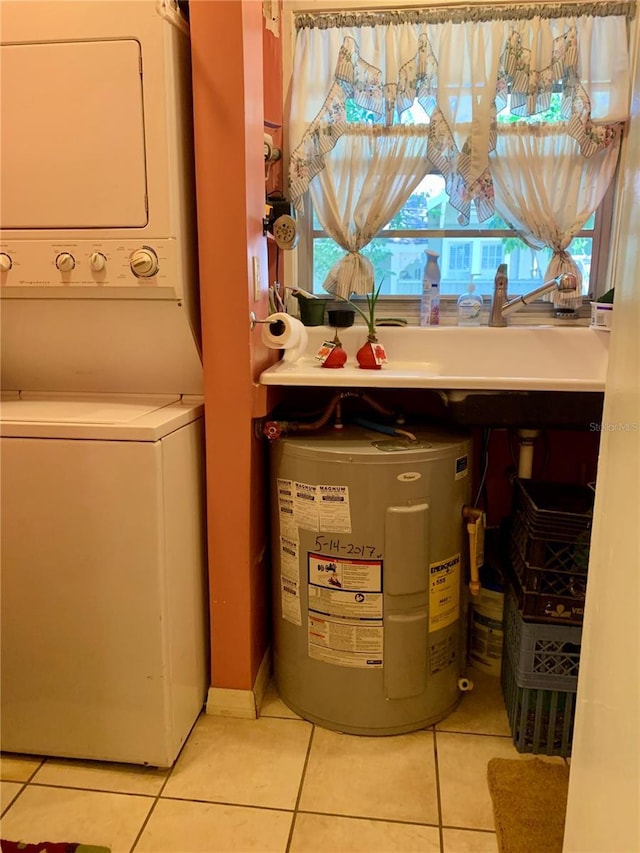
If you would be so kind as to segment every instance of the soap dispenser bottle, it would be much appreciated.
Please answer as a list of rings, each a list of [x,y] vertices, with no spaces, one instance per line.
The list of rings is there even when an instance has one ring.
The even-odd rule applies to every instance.
[[[475,286],[472,275],[469,283],[467,287],[467,292],[460,295],[457,301],[458,321],[458,326],[479,326],[481,323],[481,315],[483,303],[482,299],[479,295],[475,293]]]
[[[440,293],[439,288],[441,276],[440,270],[438,262],[439,254],[430,250],[425,250],[426,262],[423,274],[423,281],[420,314],[420,325],[439,325],[439,311]]]

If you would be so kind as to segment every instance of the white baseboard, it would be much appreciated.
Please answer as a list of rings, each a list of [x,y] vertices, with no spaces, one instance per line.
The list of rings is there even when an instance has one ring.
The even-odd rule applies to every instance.
[[[239,689],[210,687],[207,695],[206,713],[210,715],[225,716],[248,719],[257,719],[269,681],[271,673],[271,652],[270,647],[265,653],[258,671],[253,688],[245,690]]]

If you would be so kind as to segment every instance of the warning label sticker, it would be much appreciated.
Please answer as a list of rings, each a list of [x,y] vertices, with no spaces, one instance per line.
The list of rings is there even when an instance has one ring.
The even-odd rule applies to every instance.
[[[295,540],[281,535],[280,540],[281,590],[281,604],[282,618],[301,626],[300,585],[299,554],[299,543]]]
[[[296,523],[303,528],[316,531],[318,530],[318,506],[316,486],[295,481],[293,485],[294,491],[294,511]]]
[[[458,620],[460,615],[460,553],[447,559],[436,563],[429,564],[429,632],[434,632],[451,624]]]
[[[298,531],[295,517],[295,513],[292,481],[286,479],[278,478],[277,483],[279,522],[279,526],[281,535],[286,536],[292,539],[298,539]]]
[[[281,576],[281,598],[282,618],[299,626],[302,624],[301,613],[300,600],[299,581],[283,576]]]
[[[309,657],[342,666],[365,668],[381,668],[383,664],[383,633],[382,620],[370,623],[353,622],[337,618],[319,617],[309,612]]]
[[[299,545],[298,541],[282,535],[280,538],[280,547],[281,575],[297,580],[299,580]]]
[[[309,653],[310,657],[342,666],[370,668],[383,666],[383,619],[382,560],[354,560],[316,553],[308,553],[308,582]]]
[[[349,490],[347,486],[339,485],[316,485],[278,478],[277,482],[280,529],[281,534],[298,539],[298,527],[313,531],[348,533],[352,532],[350,509]]]
[[[383,607],[382,594],[373,594],[358,592],[334,590],[316,586],[309,585],[309,610],[317,613],[364,619],[383,618]]]
[[[462,479],[468,475],[468,456],[464,455],[455,459],[455,480]]]
[[[363,592],[382,592],[382,560],[359,560],[345,559],[331,555],[324,555],[316,553],[308,553],[309,584],[330,588]]]
[[[326,532],[340,532],[351,533],[351,523],[350,512],[349,491],[347,486],[318,485],[319,509],[319,530]]]
[[[434,675],[449,668],[456,661],[456,646],[454,637],[450,635],[435,643],[430,645],[429,652],[430,665],[429,670],[431,675]]]

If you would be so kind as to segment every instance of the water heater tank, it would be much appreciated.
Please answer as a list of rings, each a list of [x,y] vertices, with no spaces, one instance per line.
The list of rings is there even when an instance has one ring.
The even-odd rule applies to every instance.
[[[462,510],[469,503],[471,443],[467,436],[431,430],[414,431],[416,442],[352,426],[328,433],[284,438],[271,444],[271,485],[273,560],[274,674],[281,699],[300,716],[331,729],[354,734],[385,735],[418,730],[448,715],[460,700],[459,680],[465,669],[466,604],[465,585],[467,555]]]

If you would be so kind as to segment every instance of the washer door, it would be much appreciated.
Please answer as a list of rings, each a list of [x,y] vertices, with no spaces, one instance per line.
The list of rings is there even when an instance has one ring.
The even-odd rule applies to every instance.
[[[147,224],[145,149],[142,83],[141,46],[136,39],[106,40],[2,45],[1,55],[2,78],[0,99],[2,103],[1,143],[3,170],[0,206],[3,230],[126,227],[141,227]]]

